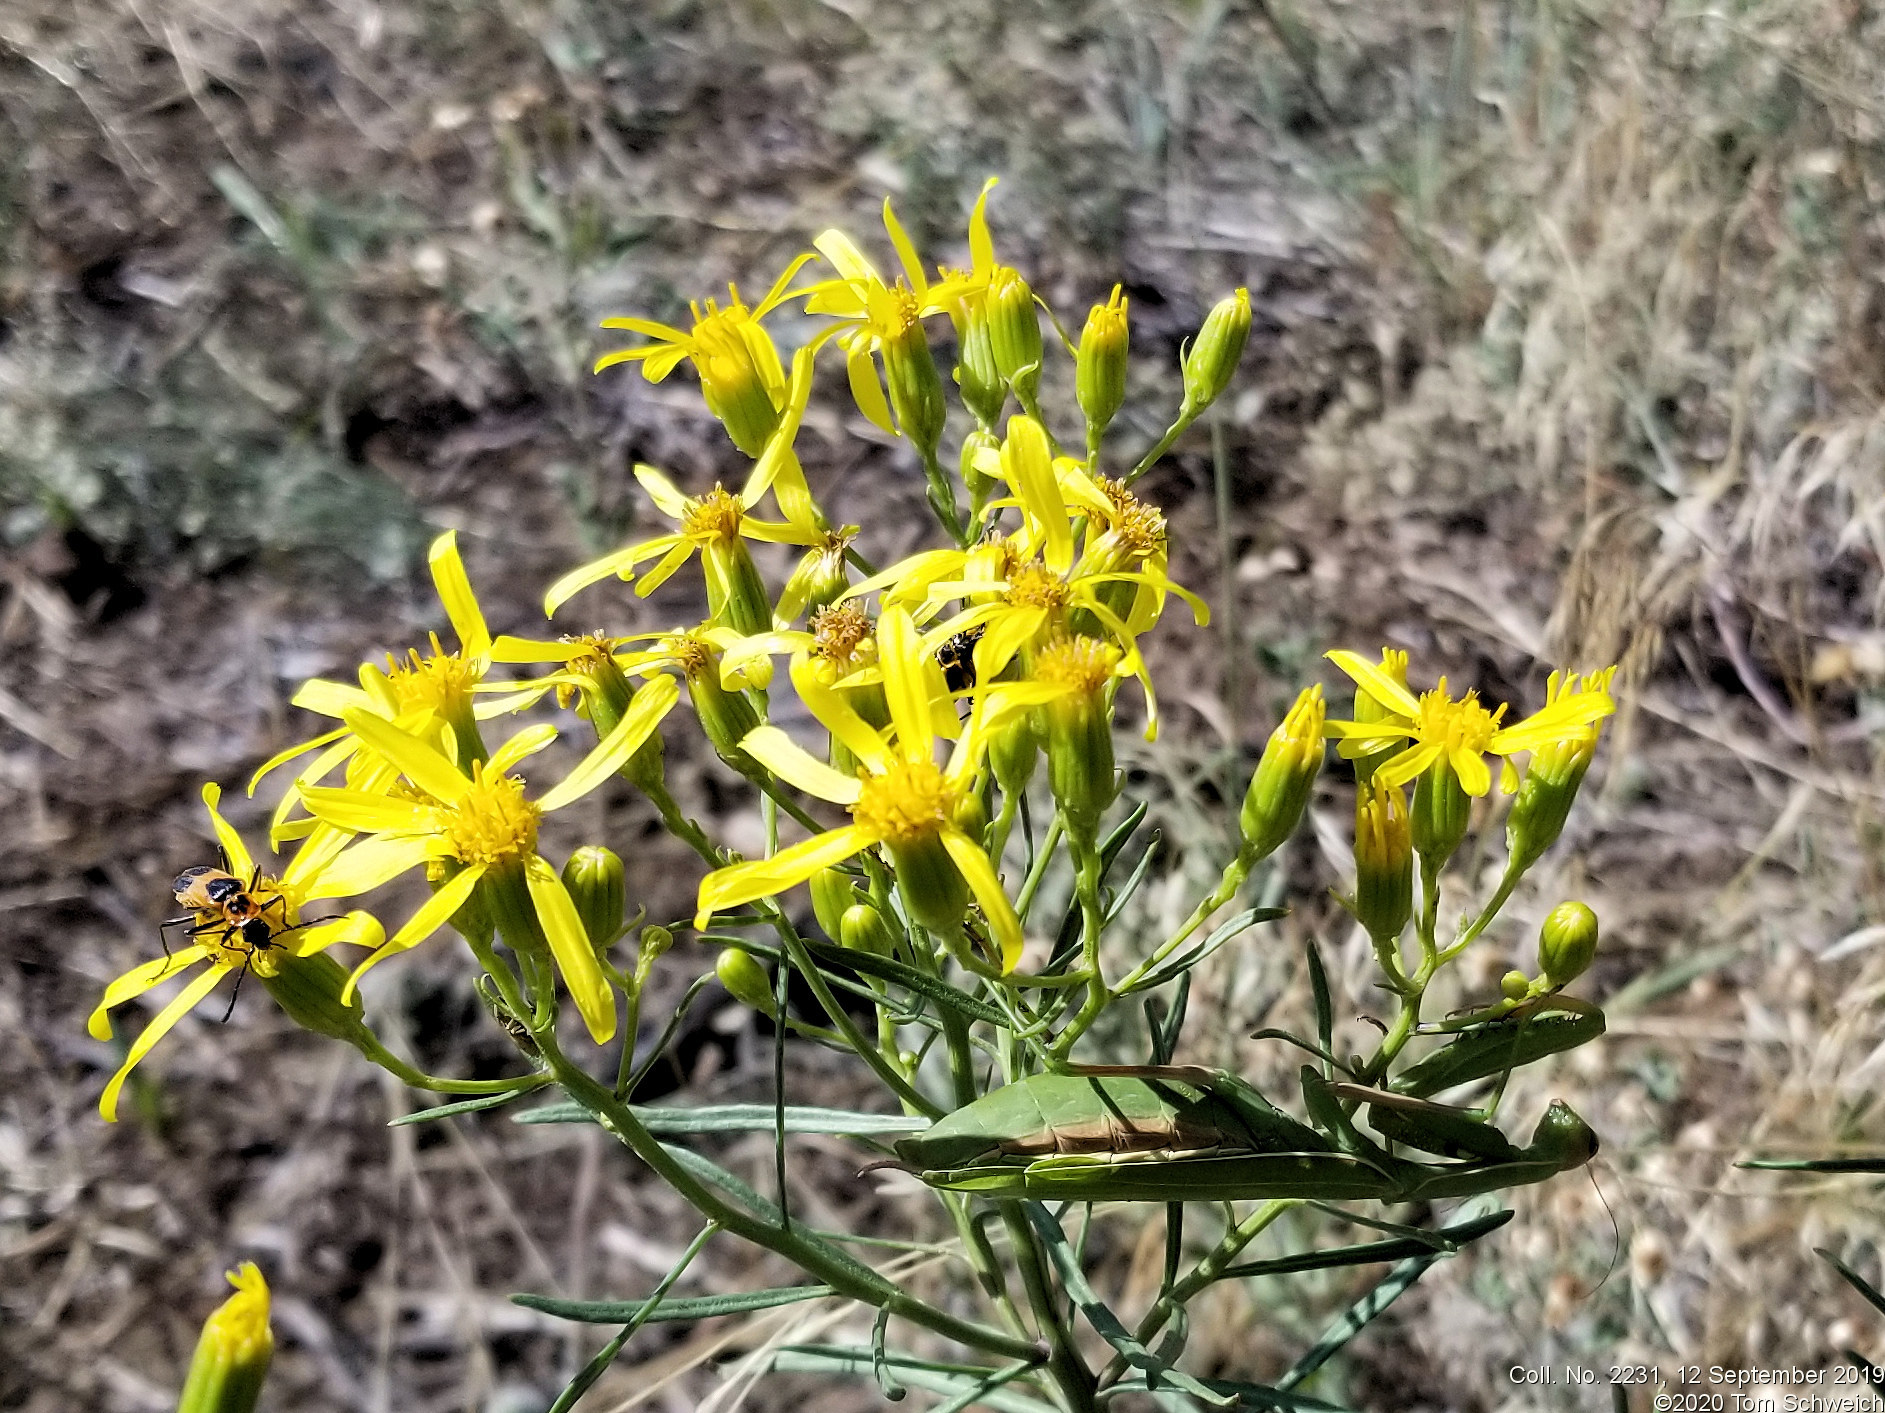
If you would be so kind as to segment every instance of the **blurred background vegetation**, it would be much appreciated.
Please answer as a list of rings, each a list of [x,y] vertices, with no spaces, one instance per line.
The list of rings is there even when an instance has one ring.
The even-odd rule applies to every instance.
[[[419,562],[429,534],[454,526],[496,631],[532,631],[545,582],[638,526],[629,465],[648,459],[700,489],[729,462],[691,387],[588,374],[606,313],[672,318],[734,278],[756,291],[830,223],[870,238],[886,193],[932,258],[960,259],[967,205],[992,172],[997,245],[1070,324],[1121,280],[1152,397],[1125,414],[1149,444],[1174,404],[1178,345],[1226,287],[1248,284],[1258,320],[1235,396],[1143,482],[1172,520],[1175,573],[1221,607],[1217,628],[1163,634],[1156,664],[1172,723],[1131,765],[1175,849],[1168,900],[1224,856],[1220,782],[1237,777],[1325,647],[1409,647],[1417,668],[1533,709],[1549,666],[1622,662],[1624,708],[1576,820],[1519,921],[1581,895],[1608,929],[1588,992],[1612,1013],[1611,1033],[1549,1078],[1604,1136],[1596,1170],[1525,1195],[1511,1227],[1433,1275],[1355,1346],[1323,1391],[1372,1408],[1592,1407],[1589,1394],[1511,1387],[1511,1363],[1824,1364],[1847,1346],[1885,1357],[1880,1320],[1810,1255],[1826,1245],[1876,1281],[1882,1212],[1872,1184],[1734,1171],[1737,1155],[1885,1147],[1873,1097],[1885,1055],[1881,571],[1885,522],[1885,21],[1863,0],[1464,0],[1452,4],[1136,0],[639,0],[14,0],[0,10],[0,1118],[0,1409],[165,1409],[224,1265],[254,1255],[278,1291],[279,1410],[540,1410],[590,1344],[503,1299],[514,1288],[619,1296],[643,1290],[673,1256],[676,1213],[600,1135],[472,1121],[414,1134],[381,1126],[410,1101],[246,995],[232,1025],[188,1024],[147,1069],[136,1121],[105,1129],[92,1106],[116,1057],[81,1026],[102,982],[152,950],[170,876],[209,851],[196,795],[310,731],[290,693],[444,626]],[[1316,897],[1344,873],[1349,804],[1333,771],[1281,880],[1309,905],[1206,978],[1195,1058],[1260,1073],[1268,1060],[1233,1038],[1302,1007],[1301,928],[1362,976],[1366,949]],[[758,1319],[646,1334],[584,1407],[875,1406],[876,1392],[723,1380],[713,1369],[780,1332]],[[814,482],[889,555],[906,549],[921,476],[831,397],[800,443]],[[1193,1347],[1231,1373],[1263,1378],[1345,1295],[1310,1278],[1221,1290],[1199,1307]],[[444,950],[383,971],[374,1016],[437,1069],[501,1064],[461,970]],[[652,915],[683,914],[694,878],[624,789],[575,823],[637,844]],[[691,1041],[694,1084],[763,1093],[748,1016],[722,1010]],[[840,1150],[805,1152],[807,1195],[865,1223],[903,1220]],[[1128,1210],[1098,1229],[1122,1289],[1157,1281]],[[737,831],[747,803],[670,744],[695,805]],[[1517,923],[1483,944],[1483,986],[1531,954]],[[813,1053],[797,1073],[841,1097],[848,1077]],[[611,629],[667,626],[621,593]],[[703,1281],[762,1283],[725,1253]]]

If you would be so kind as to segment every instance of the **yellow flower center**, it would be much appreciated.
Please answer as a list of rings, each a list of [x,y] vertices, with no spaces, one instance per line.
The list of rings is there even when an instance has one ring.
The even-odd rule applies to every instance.
[[[1445,679],[1441,678],[1436,688],[1419,697],[1420,713],[1415,723],[1418,741],[1426,745],[1443,745],[1449,752],[1461,748],[1477,753],[1484,753],[1497,731],[1506,708],[1503,702],[1496,711],[1488,712],[1479,701],[1475,689],[1456,701],[1448,696]]]
[[[430,634],[431,656],[422,658],[416,649],[410,650],[405,662],[388,655],[386,677],[398,703],[401,714],[427,707],[442,714],[448,714],[463,704],[482,674],[474,664],[455,654],[446,652],[436,634]]]
[[[1038,651],[1033,662],[1033,677],[1050,685],[1064,686],[1081,695],[1090,697],[1098,693],[1114,676],[1122,655],[1119,647],[1098,639],[1082,636],[1059,638]]]
[[[849,600],[843,603],[818,610],[811,616],[810,627],[814,637],[813,652],[814,656],[837,667],[848,666],[858,654],[862,645],[870,638],[872,627],[871,619],[859,600]]]
[[[698,681],[714,669],[715,650],[711,644],[691,634],[678,634],[663,640],[662,646],[689,682]]]
[[[1166,523],[1162,511],[1140,500],[1118,481],[1102,478],[1098,483],[1100,491],[1113,505],[1111,529],[1133,557],[1145,558],[1162,548],[1166,541]]]
[[[257,918],[266,924],[271,944],[275,936],[299,921],[294,900],[281,889],[277,879],[264,875],[243,892],[253,907],[224,910],[203,910],[196,912],[197,925],[209,925],[192,939],[204,947],[209,960],[215,965],[229,969],[249,968],[256,976],[267,978],[277,975],[283,950],[280,945],[254,946],[247,940],[245,924]]]
[[[937,836],[951,821],[957,793],[946,783],[941,769],[929,761],[912,761],[892,756],[884,774],[861,773],[861,796],[851,810],[857,824],[877,837],[899,847]]]
[[[1007,576],[1006,602],[1017,606],[1042,608],[1051,613],[1066,608],[1068,601],[1068,589],[1064,581],[1041,564],[1036,562],[1012,568]]]
[[[613,650],[621,640],[599,632],[585,635],[567,635],[558,641],[572,649],[565,663],[566,670],[576,674],[586,674],[594,672],[613,660]]]
[[[509,775],[486,777],[481,762],[474,765],[472,786],[456,805],[440,808],[440,827],[452,856],[467,865],[492,865],[521,860],[534,854],[541,808],[524,798],[524,782]]]
[[[897,342],[920,325],[919,303],[914,293],[900,279],[894,287],[881,287],[870,290],[867,301],[869,330],[885,342]]]
[[[682,533],[689,539],[698,542],[732,542],[739,538],[744,510],[737,498],[717,484],[712,490],[688,502],[681,521]]]

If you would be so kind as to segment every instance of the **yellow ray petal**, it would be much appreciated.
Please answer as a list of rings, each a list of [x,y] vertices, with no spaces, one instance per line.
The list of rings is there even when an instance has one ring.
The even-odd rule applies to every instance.
[[[551,745],[559,735],[556,727],[547,723],[539,723],[522,729],[509,738],[492,753],[486,765],[487,775],[509,774],[517,764]]]
[[[488,658],[491,646],[491,636],[472,589],[456,544],[456,531],[448,530],[436,538],[429,549],[428,560],[431,574],[437,591],[461,645],[461,655],[470,659]]]
[[[314,955],[337,943],[344,943],[371,948],[379,948],[385,940],[383,927],[375,916],[362,910],[354,910],[340,917],[324,920],[298,935],[294,950],[300,956]]]
[[[812,715],[837,739],[866,765],[880,766],[888,753],[882,734],[862,718],[839,691],[820,680],[816,667],[806,655],[798,654],[792,659],[791,676],[798,695]]]
[[[986,205],[989,194],[998,183],[999,178],[989,177],[985,182],[971,213],[969,224],[969,242],[973,269],[978,274],[984,274],[994,268],[996,262],[986,217]]]
[[[209,954],[208,949],[197,943],[175,948],[169,957],[158,957],[139,964],[108,983],[102,998],[88,1019],[87,1030],[94,1040],[109,1040],[113,1035],[107,1012],[180,973]]]
[[[253,774],[247,788],[247,795],[252,798],[261,781],[275,769],[311,751],[340,740],[347,735],[346,729],[342,727],[286,748],[268,759]],[[347,750],[353,749],[349,743]]]
[[[783,730],[771,725],[762,725],[748,732],[740,742],[741,748],[780,779],[816,797],[845,805],[855,804],[862,789],[858,778],[839,771],[812,756],[796,744]]]
[[[634,476],[662,512],[669,517],[678,521],[686,514],[688,499],[664,472],[653,466],[645,463],[637,463],[633,469]]]
[[[941,842],[963,876],[989,924],[991,934],[1000,950],[1002,974],[1011,973],[1020,961],[1025,941],[1021,925],[992,865],[982,848],[961,831],[949,827],[941,832]]]
[[[879,379],[876,364],[864,339],[853,339],[845,345],[847,374],[851,391],[859,410],[874,424],[893,437],[898,434],[887,398]]]
[[[1360,686],[1384,708],[1410,719],[1417,719],[1420,711],[1418,700],[1407,687],[1397,682],[1378,666],[1350,650],[1330,650],[1325,656]]]
[[[1413,745],[1381,765],[1375,772],[1373,778],[1377,788],[1384,789],[1406,784],[1417,779],[1422,773],[1446,753],[1443,745]]]
[[[771,858],[733,865],[705,876],[700,885],[695,928],[705,929],[713,913],[780,892],[806,880],[823,868],[842,862],[876,841],[872,834],[854,825],[827,832],[782,851]]]
[[[907,610],[894,606],[884,611],[876,627],[880,666],[883,672],[885,695],[897,737],[897,751],[907,759],[930,759],[933,752],[929,684],[923,665],[930,661],[923,653],[915,626]]]
[[[206,783],[202,789],[202,798],[211,817],[213,829],[227,859],[229,871],[241,877],[245,885],[255,871],[254,862],[240,836],[221,815],[219,808],[221,793],[220,786],[213,783]]]
[[[624,548],[579,567],[560,577],[546,590],[544,601],[545,617],[553,617],[559,608],[572,597],[583,589],[626,570],[632,570],[637,561],[638,551],[643,547],[638,545]]]
[[[315,817],[339,828],[361,833],[420,834],[434,832],[436,821],[430,808],[411,800],[394,800],[383,795],[366,791],[325,787],[309,787],[302,792],[302,800]]]
[[[444,883],[398,931],[395,935],[359,964],[349,976],[340,996],[342,1005],[350,1003],[362,976],[388,957],[412,948],[443,927],[465,902],[487,869],[486,865],[478,864],[467,867]]]
[[[342,852],[309,881],[306,899],[335,899],[355,896],[372,891],[404,873],[421,866],[436,854],[436,842],[432,836],[409,834],[359,840]]]
[[[304,682],[291,698],[291,705],[333,718],[340,718],[347,709],[371,709],[374,705],[373,698],[360,687],[317,678]]]
[[[538,803],[545,812],[554,811],[582,797],[619,771],[646,742],[678,700],[680,689],[674,677],[663,674],[651,678],[636,692],[629,707],[608,735],[560,782],[543,795]]]
[[[569,893],[555,871],[540,856],[532,855],[525,863],[526,880],[533,903],[558,968],[594,1042],[601,1045],[613,1037],[618,1023],[614,996]]]
[[[1483,754],[1465,747],[1456,747],[1445,754],[1466,793],[1476,798],[1484,796],[1491,787],[1491,776]]]
[[[359,712],[351,712],[344,718],[348,726],[363,743],[396,767],[416,786],[446,804],[457,804],[470,787],[470,781],[451,760],[430,744],[379,717]]]
[[[133,1043],[125,1061],[109,1081],[100,1098],[100,1113],[106,1122],[116,1122],[119,1094],[131,1071],[178,1021],[206,997],[228,972],[229,968],[213,965],[206,968],[146,1026]]]
[[[890,198],[886,196],[883,207],[883,219],[886,230],[897,253],[908,284],[920,300],[927,293],[928,283],[915,247],[895,215]]]
[[[844,281],[881,282],[876,270],[847,234],[834,228],[826,231],[814,238],[813,245],[837,271]]]
[[[636,581],[634,591],[637,597],[645,598],[651,594],[685,563],[693,553],[693,545],[681,535],[663,537],[663,543],[671,546],[659,562]]]

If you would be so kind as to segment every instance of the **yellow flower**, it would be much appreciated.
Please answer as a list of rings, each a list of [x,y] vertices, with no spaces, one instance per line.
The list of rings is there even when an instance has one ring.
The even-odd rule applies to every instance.
[[[519,709],[536,696],[473,699],[492,661],[492,641],[451,530],[434,539],[428,554],[431,577],[460,645],[447,653],[436,634],[431,634],[429,655],[411,649],[404,661],[389,656],[384,670],[370,663],[360,667],[358,687],[318,678],[305,682],[292,699],[292,705],[338,720],[350,711],[366,711],[387,720],[398,720],[439,740],[449,727],[461,753],[478,756],[483,749],[475,722]],[[304,835],[314,826],[311,818],[290,819],[302,787],[319,783],[362,751],[360,739],[344,726],[277,752],[254,773],[247,790],[251,798],[262,780],[279,767],[315,749],[326,748],[296,775],[271,818],[271,844]],[[352,780],[356,788],[372,788],[366,782]]]
[[[981,905],[999,949],[1004,972],[1017,965],[1023,942],[1021,927],[987,853],[957,822],[990,732],[1008,715],[1034,703],[1021,684],[1004,684],[1007,693],[984,696],[944,767],[935,765],[935,716],[948,708],[948,690],[906,610],[892,607],[877,624],[878,655],[892,724],[875,728],[859,715],[842,693],[820,681],[807,656],[795,658],[792,678],[807,708],[861,763],[854,775],[839,771],[807,754],[775,726],[759,726],[744,737],[742,748],[779,778],[811,795],[850,807],[853,822],[759,860],[718,870],[701,881],[696,926],[704,928],[714,912],[784,891],[866,848],[882,845],[889,855],[911,916],[938,934],[959,927],[970,896]]]
[[[632,316],[604,319],[602,327],[642,333],[656,342],[640,347],[612,352],[598,359],[593,371],[641,360],[646,381],[660,384],[683,358],[691,359],[701,379],[703,395],[710,411],[722,422],[735,444],[750,456],[759,457],[776,430],[788,404],[786,377],[776,348],[760,321],[794,293],[787,286],[812,256],[808,254],[795,259],[756,307],[749,310],[731,284],[729,306],[722,310],[714,299],[690,304],[694,322],[688,330]]]
[[[236,1291],[204,1323],[178,1405],[178,1413],[250,1413],[256,1406],[273,1352],[274,1340],[269,1326],[270,1292],[266,1282],[255,1263],[247,1261],[226,1276]]]
[[[299,910],[312,899],[347,897],[373,886],[340,858],[350,835],[346,830],[316,825],[280,878],[260,873],[241,838],[219,813],[220,787],[207,783],[201,793],[230,872],[239,878],[270,924],[279,923],[268,947],[252,948],[239,931],[212,926],[194,935],[196,939],[164,956],[140,964],[110,982],[88,1021],[88,1032],[99,1041],[112,1038],[109,1011],[201,962],[208,964],[140,1033],[123,1064],[109,1081],[100,1099],[100,1112],[107,1122],[115,1121],[120,1091],[134,1068],[175,1025],[232,973],[274,977],[284,957],[312,955],[339,941],[375,947],[383,936],[378,921],[362,911],[302,926]],[[199,924],[217,923],[222,915],[205,911],[198,916]]]
[[[490,878],[501,892],[527,887],[528,904],[591,1035],[600,1043],[614,1035],[615,1001],[567,890],[556,870],[535,851],[540,816],[573,803],[612,775],[644,744],[679,694],[673,680],[662,675],[640,692],[619,723],[564,780],[534,800],[526,798],[524,782],[508,772],[556,738],[555,728],[541,724],[518,733],[484,760],[461,765],[421,738],[367,713],[348,713],[347,725],[404,777],[411,787],[393,795],[324,788],[305,791],[309,810],[337,827],[369,835],[347,852],[367,855],[377,882],[436,860],[453,860],[460,866],[406,924],[354,970],[344,1000],[366,970],[430,937],[460,910],[482,879]]]
[[[1544,709],[1511,726],[1500,725],[1507,705],[1488,711],[1472,690],[1458,700],[1449,695],[1444,677],[1436,688],[1417,697],[1380,667],[1352,652],[1336,649],[1326,655],[1387,712],[1376,721],[1328,721],[1325,731],[1340,742],[1339,753],[1351,759],[1367,755],[1392,742],[1406,740],[1406,747],[1379,766],[1373,776],[1383,789],[1410,783],[1437,762],[1446,762],[1468,795],[1483,796],[1491,787],[1491,774],[1484,758],[1488,753],[1502,757],[1584,737],[1592,724],[1615,711],[1613,699],[1603,690],[1562,691]],[[1517,778],[1508,761],[1502,788],[1511,789]]]

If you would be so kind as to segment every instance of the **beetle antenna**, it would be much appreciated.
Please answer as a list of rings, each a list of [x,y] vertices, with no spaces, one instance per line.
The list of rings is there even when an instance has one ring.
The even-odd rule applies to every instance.
[[[1585,1165],[1586,1173],[1613,1226],[1613,1250],[1611,1259],[1604,1276],[1590,1294],[1594,1297],[1614,1272],[1621,1252],[1621,1232],[1615,1214],[1596,1179],[1594,1168],[1595,1159]]]

